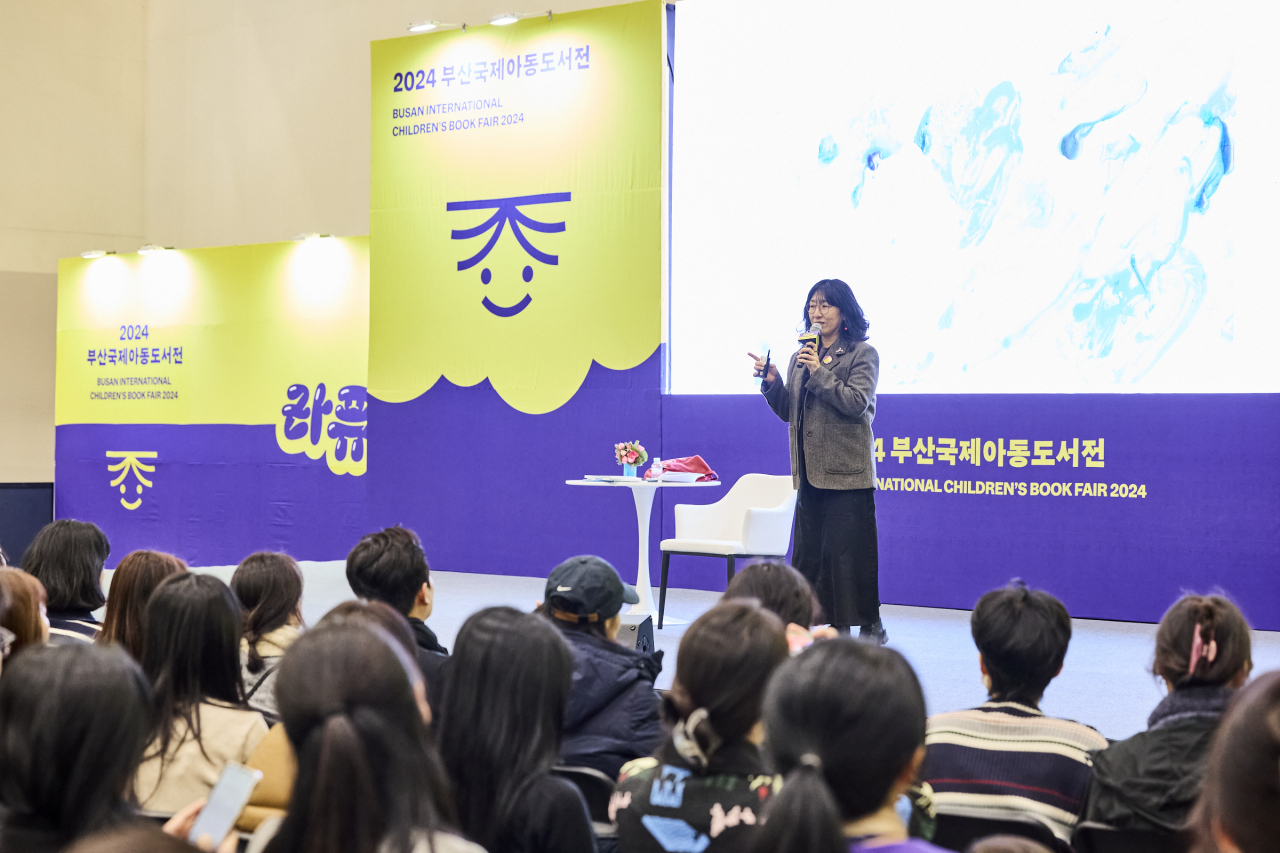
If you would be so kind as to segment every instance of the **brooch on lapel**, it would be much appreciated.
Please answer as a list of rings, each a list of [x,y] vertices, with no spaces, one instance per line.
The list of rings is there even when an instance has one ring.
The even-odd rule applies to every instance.
[[[824,365],[825,364],[829,364],[832,360],[832,356],[831,355],[827,355],[823,360]]]

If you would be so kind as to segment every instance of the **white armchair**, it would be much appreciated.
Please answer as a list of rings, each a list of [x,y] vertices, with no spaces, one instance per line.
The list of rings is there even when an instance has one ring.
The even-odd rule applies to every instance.
[[[682,504],[675,506],[676,537],[660,541],[662,556],[658,624],[662,628],[670,558],[671,554],[719,557],[727,561],[727,579],[734,578],[736,558],[785,555],[790,541],[797,497],[791,476],[776,476],[760,474],[746,474],[741,477],[720,501],[706,505]]]

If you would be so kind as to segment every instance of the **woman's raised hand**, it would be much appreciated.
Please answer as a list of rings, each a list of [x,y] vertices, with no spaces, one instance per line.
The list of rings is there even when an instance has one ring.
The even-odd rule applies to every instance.
[[[766,358],[748,352],[748,356],[755,360],[754,371],[753,375],[758,378],[763,378],[764,382],[772,383],[778,380],[779,376],[776,363],[770,362],[769,363],[767,376],[762,376],[766,363]]]

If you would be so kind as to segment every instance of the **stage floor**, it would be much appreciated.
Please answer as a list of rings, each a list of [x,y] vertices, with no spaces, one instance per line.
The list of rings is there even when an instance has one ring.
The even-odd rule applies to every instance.
[[[1152,624],[1073,619],[1073,639],[1061,674],[1050,686],[1041,707],[1048,714],[1072,718],[1093,726],[1110,738],[1121,739],[1145,728],[1147,716],[1165,692],[1150,673],[1156,626]],[[930,713],[972,707],[985,699],[968,625],[969,611],[887,605],[882,608],[891,646],[908,658],[921,680]],[[507,605],[530,611],[542,597],[544,579],[432,571],[432,579],[436,588],[435,611],[428,622],[443,644],[452,649],[457,632],[468,615],[486,606]],[[335,604],[352,597],[342,561],[302,563],[305,581],[303,607],[305,621],[312,625]],[[699,590],[669,589],[667,614],[686,620],[693,620],[717,601],[719,594]],[[1254,674],[1280,668],[1280,632],[1253,632]],[[685,626],[670,626],[658,632],[655,619],[656,645],[667,653],[657,687],[669,688],[675,671],[676,651]],[[229,579],[234,566],[195,569]]]

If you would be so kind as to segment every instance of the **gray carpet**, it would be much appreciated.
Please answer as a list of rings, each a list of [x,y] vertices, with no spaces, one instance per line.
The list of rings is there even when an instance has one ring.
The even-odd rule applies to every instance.
[[[1147,716],[1165,691],[1149,672],[1154,650],[1155,624],[1073,620],[1073,640],[1061,675],[1050,685],[1041,707],[1048,714],[1075,719],[1093,726],[1109,738],[1121,739],[1145,728]],[[976,652],[969,634],[967,611],[886,605],[882,611],[891,646],[906,656],[918,672],[930,713],[975,706],[984,700]],[[543,579],[443,572],[431,572],[436,589],[435,612],[428,623],[450,649],[465,618],[485,606],[506,605],[530,611],[542,597]],[[305,621],[311,625],[333,606],[352,597],[341,562],[302,562],[305,584],[303,607]],[[668,615],[687,620],[696,618],[716,601],[719,594],[695,590],[671,589],[668,594]],[[1280,632],[1254,632],[1254,673],[1280,669]],[[674,675],[676,650],[685,626],[668,626],[655,634],[658,647],[666,651],[666,663],[657,687],[668,688]],[[235,567],[211,567],[197,570],[228,579]]]

